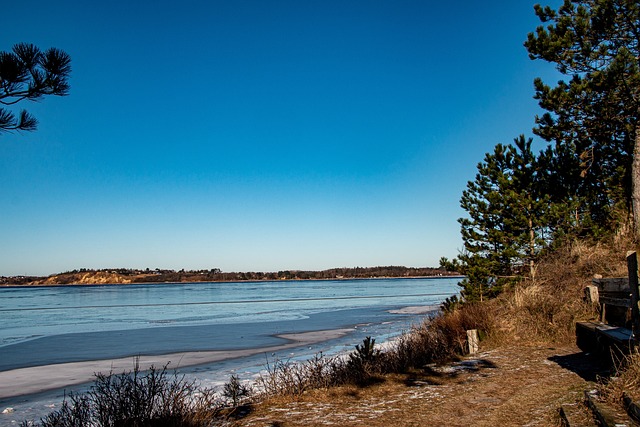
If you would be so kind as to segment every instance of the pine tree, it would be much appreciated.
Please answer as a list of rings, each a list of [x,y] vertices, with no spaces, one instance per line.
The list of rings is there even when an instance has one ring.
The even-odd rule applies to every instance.
[[[613,221],[613,213],[621,206],[632,212],[636,238],[640,235],[640,4],[635,0],[566,0],[558,10],[536,5],[535,12],[542,22],[549,25],[538,27],[535,33],[530,33],[525,45],[532,59],[541,59],[555,64],[558,71],[567,76],[569,81],[559,81],[555,87],[548,86],[540,79],[535,79],[536,98],[547,113],[536,118],[537,126],[534,132],[555,145],[556,164],[567,176],[565,193],[575,204],[576,219],[595,229],[609,226]]]
[[[68,80],[71,70],[69,55],[59,49],[53,48],[43,51],[31,44],[21,43],[14,46],[11,52],[0,52],[0,105],[7,106],[0,109],[0,133],[14,130],[29,131],[36,130],[38,120],[24,109],[17,116],[7,108],[25,100],[36,101],[47,95],[63,96],[68,94],[69,88]]]
[[[459,219],[465,252],[459,256],[462,272],[468,277],[461,283],[465,300],[479,300],[497,295],[503,288],[523,275],[535,276],[535,263],[541,251],[548,246],[555,231],[559,211],[549,196],[542,191],[545,187],[542,182],[545,176],[541,171],[538,157],[531,151],[532,140],[521,136],[515,139],[513,145],[496,145],[493,152],[485,155],[484,161],[478,164],[478,172],[474,181],[469,181],[461,199],[461,206],[467,213],[469,217]]]

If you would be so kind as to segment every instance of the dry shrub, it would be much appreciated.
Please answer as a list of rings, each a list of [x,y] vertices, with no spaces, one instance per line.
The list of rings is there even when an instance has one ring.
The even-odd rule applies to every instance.
[[[391,349],[384,352],[375,346],[375,340],[367,337],[362,344],[356,346],[356,350],[348,354],[329,357],[321,353],[317,354],[312,358],[303,362],[276,360],[272,362],[267,362],[266,369],[257,379],[257,388],[264,396],[297,396],[314,389],[323,389],[345,385],[366,386],[375,381],[377,376],[389,372],[388,356],[396,350]]]
[[[195,381],[188,381],[183,377],[176,374],[170,375],[166,366],[160,370],[152,367],[146,373],[140,372],[137,362],[134,371],[120,374],[97,374],[95,381],[89,392],[84,395],[72,395],[64,401],[60,409],[41,419],[39,423],[23,421],[22,426],[60,427],[79,426],[111,427],[115,426],[134,427],[152,426],[163,427],[190,427],[209,426],[224,407],[212,389],[200,388]]]
[[[348,382],[340,376],[344,375],[346,362],[341,357],[328,357],[320,353],[305,362],[297,362],[278,360],[267,362],[266,369],[257,379],[257,388],[265,395],[273,396],[282,395],[300,395],[309,390],[334,386]]]
[[[428,364],[445,362],[464,354],[467,336],[466,331],[472,329],[479,330],[481,337],[485,338],[492,335],[495,329],[493,318],[489,304],[468,304],[449,312],[442,313],[418,326],[414,327],[409,333],[400,337],[392,349],[382,354],[381,363],[385,363],[384,373],[401,373],[413,368],[421,368]]]
[[[555,283],[546,285],[538,281],[526,280],[518,285],[501,299],[502,307],[501,319],[505,330],[511,332],[508,336],[515,339],[524,338],[531,342],[567,342],[574,339],[575,321],[581,318],[592,317],[592,308],[582,301],[582,284],[575,287],[569,286],[565,283]]]

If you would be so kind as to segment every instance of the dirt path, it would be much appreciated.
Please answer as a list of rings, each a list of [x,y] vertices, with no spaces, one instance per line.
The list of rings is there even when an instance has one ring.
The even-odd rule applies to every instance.
[[[383,382],[366,388],[347,387],[309,392],[298,398],[275,399],[256,406],[248,416],[238,421],[235,426],[345,426],[399,427],[404,426],[547,426],[559,425],[558,408],[563,404],[574,404],[582,400],[584,390],[590,387],[600,366],[574,346],[559,348],[537,347],[509,347],[485,352],[450,367],[432,369],[429,373],[386,377]]]

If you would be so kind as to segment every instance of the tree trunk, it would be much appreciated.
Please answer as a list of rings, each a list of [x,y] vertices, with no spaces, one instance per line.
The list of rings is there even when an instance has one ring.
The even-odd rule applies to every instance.
[[[635,132],[633,156],[631,175],[632,181],[631,185],[632,193],[631,198],[632,204],[634,239],[635,237],[636,242],[640,242],[640,120],[636,123]]]

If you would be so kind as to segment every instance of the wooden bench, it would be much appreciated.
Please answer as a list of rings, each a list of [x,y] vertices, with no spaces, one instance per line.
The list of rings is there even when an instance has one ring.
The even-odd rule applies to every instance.
[[[592,285],[587,287],[586,291],[587,297],[587,302],[596,293],[598,298],[589,302],[599,305],[600,317],[600,322],[611,325],[633,329],[632,322],[633,315],[631,311],[632,305],[632,299],[631,290],[628,278],[593,278]]]
[[[610,359],[616,355],[627,354],[636,347],[637,342],[634,332],[640,330],[640,317],[638,307],[638,262],[636,252],[630,252],[627,256],[629,278],[594,278],[591,285],[585,289],[585,296],[588,302],[598,306],[600,315],[599,321],[581,322],[576,322],[576,342],[579,348],[586,352],[598,354]]]

